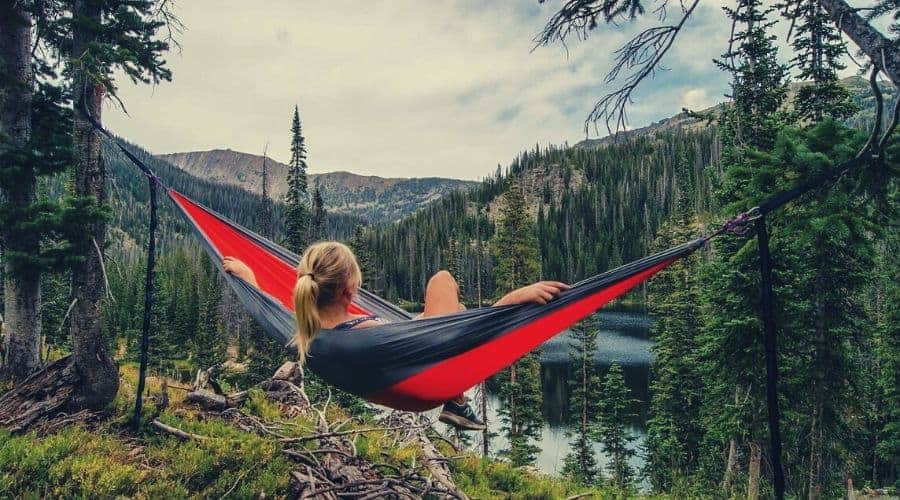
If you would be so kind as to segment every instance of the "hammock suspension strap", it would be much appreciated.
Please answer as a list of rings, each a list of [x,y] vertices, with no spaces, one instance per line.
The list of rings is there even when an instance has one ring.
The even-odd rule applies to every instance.
[[[782,446],[780,430],[780,414],[778,398],[778,364],[776,326],[774,316],[771,263],[769,247],[769,239],[765,216],[761,215],[755,222],[759,252],[759,267],[761,279],[761,315],[764,331],[764,338],[766,369],[766,396],[768,416],[768,421],[775,496],[777,500],[783,500],[785,487],[782,463]]]
[[[142,322],[140,350],[140,364],[137,390],[132,425],[135,430],[139,429],[141,421],[143,398],[149,354],[149,346],[152,315],[156,249],[155,240],[158,221],[157,187],[159,182],[157,176],[152,176],[148,178],[150,204],[150,219],[148,239],[148,254],[145,278],[144,301],[144,308]]]
[[[92,116],[82,97],[76,106],[79,111],[96,131],[107,137],[148,179],[150,210],[150,217],[148,233],[148,255],[145,276],[144,299],[144,308],[142,322],[140,350],[140,365],[134,410],[131,424],[135,430],[140,429],[143,400],[143,393],[146,382],[146,375],[149,359],[149,344],[151,331],[156,249],[156,234],[158,223],[158,214],[157,189],[161,184],[165,190],[165,185],[153,170],[126,148]]]

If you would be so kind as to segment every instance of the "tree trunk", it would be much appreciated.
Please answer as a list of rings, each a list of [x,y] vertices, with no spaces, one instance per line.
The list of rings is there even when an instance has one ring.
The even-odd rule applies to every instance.
[[[118,389],[118,371],[105,346],[101,326],[101,305],[105,289],[104,282],[101,251],[105,242],[106,224],[102,221],[90,222],[86,230],[95,241],[85,249],[84,261],[72,267],[72,294],[77,300],[71,314],[70,329],[73,346],[73,360],[82,379],[78,392],[77,404],[89,408],[100,408],[112,401]],[[76,111],[74,123],[74,138],[76,162],[74,176],[74,190],[76,195],[93,197],[96,204],[101,206],[105,201],[105,168],[101,155],[101,138],[86,118]],[[85,73],[81,72],[75,76],[75,102],[83,101],[84,108],[100,123],[104,88],[90,79]],[[73,30],[73,52],[76,58],[82,55],[96,35],[85,23],[75,23]],[[74,15],[99,23],[101,18],[100,9],[95,2],[80,0],[75,2]]]
[[[761,459],[761,447],[754,441],[750,441],[749,445],[750,449],[748,472],[748,483],[747,496],[748,500],[757,500],[759,497],[760,473]]]
[[[849,5],[843,0],[820,0],[821,5],[828,13],[837,27],[849,37],[869,58],[880,66],[895,86],[900,86],[900,52],[893,49],[893,43],[862,17],[857,10]]]
[[[737,463],[737,445],[736,440],[732,438],[729,442],[728,452],[726,466],[723,479],[723,488],[726,493],[730,494],[732,487],[733,479]]]
[[[4,63],[7,80],[0,89],[0,131],[8,136],[15,147],[24,148],[30,139],[32,123],[31,108],[33,85],[33,76],[31,68],[31,16],[16,3],[6,3],[0,10],[0,60]],[[40,273],[34,271],[18,272],[5,257],[3,263],[4,308],[5,316],[2,326],[2,365],[0,376],[14,380],[21,380],[41,368],[40,343],[41,320],[40,315],[41,301]],[[35,202],[36,179],[33,169],[25,169],[16,176],[15,183],[0,189],[0,202],[10,204],[15,208],[22,208]],[[37,254],[39,242],[34,236],[11,235],[6,227],[0,229],[0,244],[4,253],[13,250],[29,255]]]
[[[822,446],[823,436],[821,426],[822,423],[821,414],[822,409],[817,402],[813,410],[810,439],[810,459],[809,482],[809,489],[808,496],[809,500],[816,500],[820,498],[822,493],[821,482]]]
[[[816,308],[816,332],[813,365],[814,372],[812,392],[813,396],[813,406],[811,418],[809,486],[808,499],[815,500],[821,497],[822,489],[821,471],[823,459],[823,426],[824,420],[823,415],[825,403],[825,381],[826,377],[825,368],[827,361],[825,354],[828,347],[825,342],[826,325],[824,320],[825,308],[821,301],[817,299],[815,304]]]
[[[588,353],[582,344],[581,363],[582,390],[581,411],[581,435],[585,445],[589,447],[588,432],[588,413],[587,409],[588,403],[588,396],[587,375],[588,365],[587,361]],[[586,455],[583,450],[579,455],[583,477],[587,477],[587,470]]]
[[[737,465],[737,443],[735,438],[731,438],[729,442],[728,452],[726,466],[723,479],[723,488],[730,496],[732,488],[734,476]],[[740,401],[740,388],[739,386],[735,388],[735,395],[734,397],[735,405],[738,405]]]
[[[516,385],[516,365],[518,362],[511,364],[510,371],[510,384],[512,389],[509,402],[510,406],[510,423],[511,435],[518,435],[518,417],[516,404],[517,402],[518,391]]]
[[[477,308],[483,307],[482,272],[482,244],[480,228],[480,222],[481,210],[480,206],[476,206],[475,214],[476,246],[476,278]],[[486,428],[482,432],[482,451],[484,458],[489,455],[490,442],[487,411],[487,384],[485,380],[481,384],[481,416]]]

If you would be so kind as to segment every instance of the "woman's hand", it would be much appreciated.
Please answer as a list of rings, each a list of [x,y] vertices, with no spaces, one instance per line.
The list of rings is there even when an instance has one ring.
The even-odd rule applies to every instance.
[[[249,283],[255,287],[259,288],[254,272],[243,262],[231,256],[225,256],[222,261],[222,265],[225,271]]]
[[[564,283],[553,281],[542,281],[513,291],[508,294],[499,300],[494,306],[510,305],[514,304],[527,303],[545,304],[559,296],[562,291],[568,290],[570,286]]]

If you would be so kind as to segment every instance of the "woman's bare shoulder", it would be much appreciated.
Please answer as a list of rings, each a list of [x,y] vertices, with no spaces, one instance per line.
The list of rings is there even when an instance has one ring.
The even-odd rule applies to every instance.
[[[359,318],[371,318],[364,321],[362,321],[352,327],[351,329],[362,329],[382,325],[388,322],[378,317],[361,315]]]

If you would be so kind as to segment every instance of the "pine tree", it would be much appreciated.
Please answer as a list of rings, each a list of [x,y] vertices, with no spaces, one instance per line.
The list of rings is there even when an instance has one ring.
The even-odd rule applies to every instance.
[[[625,425],[636,416],[630,408],[633,402],[621,368],[617,363],[612,363],[602,381],[602,393],[598,405],[599,427],[599,439],[605,452],[609,457],[609,463],[607,467],[610,482],[620,488],[627,488],[632,484],[634,472],[628,461],[637,453],[629,447],[633,439]]]
[[[448,247],[443,253],[443,260],[445,264],[446,270],[458,280],[461,280],[464,275],[463,260],[463,247],[459,236],[450,236]],[[464,287],[460,286],[461,290]]]
[[[504,402],[500,411],[504,429],[510,448],[503,453],[516,465],[525,465],[533,462],[539,448],[532,443],[540,437],[542,417],[541,409],[542,397],[540,382],[540,365],[537,353],[532,351],[497,376],[500,381],[500,394]],[[491,243],[495,261],[494,273],[498,294],[506,293],[537,280],[539,273],[539,255],[532,225],[526,209],[525,199],[519,186],[513,184],[506,192],[497,231]]]
[[[282,342],[275,340],[272,336],[268,335],[256,321],[251,319],[247,329],[251,347],[247,355],[247,373],[241,383],[245,386],[253,385],[271,377],[276,369],[288,360],[289,355]]]
[[[102,122],[102,102],[107,94],[115,95],[114,71],[119,70],[134,81],[157,83],[172,78],[162,57],[169,44],[154,37],[164,23],[159,18],[156,2],[151,0],[115,0],[95,1],[77,0],[72,6],[71,39],[57,41],[67,57],[67,70],[76,107],[88,111],[96,122]],[[102,304],[105,292],[102,250],[106,243],[106,221],[100,218],[85,225],[85,232],[91,240],[80,248],[83,259],[72,268],[72,294],[77,300],[70,317],[70,332],[73,342],[73,359],[81,376],[80,401],[86,407],[100,409],[112,400],[118,390],[118,369],[109,354],[102,333]],[[82,114],[76,112],[72,130],[75,148],[73,179],[74,195],[90,200],[96,209],[102,209],[106,203],[106,167],[102,157],[100,134]]]
[[[828,191],[827,197],[809,199],[786,209],[786,216],[778,222],[786,236],[773,238],[771,245],[781,261],[779,305],[785,349],[784,392],[790,395],[786,417],[787,439],[791,447],[807,456],[794,458],[787,454],[788,467],[808,470],[806,480],[789,485],[796,491],[806,491],[810,498],[830,497],[840,493],[843,473],[851,463],[867,459],[841,450],[845,441],[843,433],[857,424],[848,415],[863,413],[859,398],[847,383],[862,387],[864,379],[857,360],[868,355],[860,348],[871,344],[866,340],[868,316],[864,294],[874,265],[872,238],[867,227],[873,228],[866,209],[848,209],[861,201],[850,182],[840,182]],[[850,158],[864,144],[861,135],[832,120],[825,120],[820,124],[802,131],[785,130],[775,149],[765,159],[764,171],[779,172],[788,178],[806,177]],[[791,433],[795,429],[804,429],[797,435]]]
[[[900,488],[900,415],[900,306],[900,264],[895,256],[900,249],[900,236],[895,232],[888,235],[879,248],[877,262],[877,280],[874,285],[873,316],[876,328],[874,339],[875,363],[875,405],[880,415],[877,424],[875,453],[879,463],[869,476],[881,480],[875,484],[893,484],[894,488]]]
[[[261,198],[257,212],[257,225],[259,233],[265,237],[271,237],[273,232],[273,222],[272,203],[268,191],[268,178],[269,174],[267,160],[267,145],[264,154],[260,173],[261,189]]]
[[[719,67],[732,74],[731,108],[725,113],[724,123],[730,142],[740,148],[755,148],[768,151],[773,145],[777,132],[784,122],[784,115],[780,111],[787,93],[787,67],[778,61],[777,50],[773,43],[774,36],[768,33],[774,22],[770,19],[773,8],[766,6],[761,0],[740,0],[736,9],[725,8],[726,13],[740,29],[732,37],[733,49],[716,62]]]
[[[326,239],[326,212],[320,186],[316,185],[313,195],[313,203],[311,216],[310,220],[309,235],[308,241],[313,242]]]
[[[519,186],[513,183],[504,195],[503,203],[496,233],[491,243],[495,263],[494,272],[498,296],[536,281],[540,273],[540,260],[533,225],[528,214],[525,199]]]
[[[3,364],[0,376],[14,380],[23,379],[41,367],[40,341],[41,329],[41,280],[40,267],[34,259],[39,252],[41,235],[36,229],[35,221],[38,214],[36,188],[42,143],[33,141],[34,95],[36,88],[31,59],[32,31],[32,15],[22,3],[0,6],[0,75],[3,86],[0,90],[0,187],[0,245],[3,253],[4,325],[5,336],[0,347]]]
[[[575,438],[572,444],[572,450],[564,459],[563,475],[573,479],[584,485],[596,484],[600,476],[593,446],[597,439],[597,418],[599,414],[600,392],[600,379],[595,367],[595,355],[597,348],[597,338],[599,334],[599,322],[590,318],[580,323],[571,329],[572,338],[569,343],[571,360],[576,374],[570,381],[570,413],[577,429],[566,434]]]
[[[291,130],[292,135],[291,150],[291,157],[288,172],[288,188],[285,201],[284,220],[285,246],[296,253],[301,253],[308,243],[308,239],[310,220],[309,200],[307,178],[306,147],[301,125],[298,107],[295,106]]]
[[[706,388],[702,412],[704,432],[701,468],[705,481],[723,484],[730,495],[738,469],[740,456],[747,456],[748,496],[755,496],[760,488],[760,472],[767,434],[764,392],[764,354],[758,307],[759,294],[757,248],[755,240],[725,236],[714,242],[714,258],[703,270],[701,293],[704,319],[698,340],[702,354],[697,363]],[[771,187],[759,185],[760,173],[752,163],[753,153],[772,149],[786,118],[780,110],[786,94],[786,68],[777,61],[777,52],[768,33],[770,10],[757,0],[744,0],[734,9],[725,9],[739,28],[734,37],[734,50],[724,55],[719,66],[733,74],[732,102],[722,118],[722,133],[725,146],[722,157],[724,178],[716,197],[725,214],[739,212],[753,205]],[[722,462],[722,449],[729,450]]]
[[[670,491],[676,482],[685,477],[697,467],[699,456],[699,444],[702,439],[702,428],[700,422],[700,408],[703,383],[697,369],[697,335],[700,325],[699,294],[696,274],[699,256],[695,254],[675,262],[650,282],[648,298],[651,314],[657,319],[652,328],[654,361],[651,366],[651,414],[647,424],[647,473],[654,488],[658,491]],[[674,215],[661,229],[655,246],[661,250],[689,240],[696,234],[690,198],[692,186],[686,159],[682,153],[675,174],[676,197]]]
[[[846,68],[841,60],[847,49],[839,33],[835,30],[831,18],[824,10],[819,0],[805,0],[784,6],[784,15],[795,23],[794,27],[792,45],[795,51],[794,61],[799,70],[798,78],[802,82],[809,82],[798,90],[794,103],[799,119],[817,122],[828,116],[840,119],[847,118],[857,110],[850,97],[850,92],[838,81],[838,72]]]
[[[222,329],[221,307],[222,303],[222,291],[218,276],[215,269],[208,263],[203,266],[197,285],[201,292],[199,308],[198,328],[196,332],[191,338],[195,360],[195,366],[199,369],[209,368],[225,361],[227,352],[227,340]]]
[[[363,276],[363,288],[377,295],[383,294],[383,290],[382,286],[383,278],[382,273],[375,266],[371,248],[367,240],[366,229],[361,224],[357,224],[354,229],[349,244],[355,255]]]

